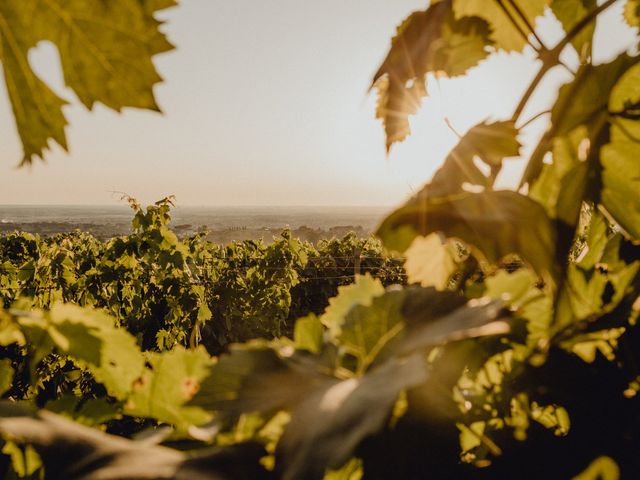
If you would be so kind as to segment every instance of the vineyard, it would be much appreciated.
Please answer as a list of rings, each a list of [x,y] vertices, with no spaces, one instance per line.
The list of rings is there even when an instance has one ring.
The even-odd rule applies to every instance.
[[[607,63],[593,63],[596,23],[609,8],[623,3],[623,22],[638,35],[640,4],[637,0],[439,0],[408,16],[396,31],[389,52],[372,79],[389,151],[410,134],[411,120],[436,79],[461,76],[493,54],[531,55],[539,67],[510,118],[482,122],[464,133],[426,186],[380,222],[375,238],[326,239],[316,246],[294,239],[288,231],[269,245],[253,241],[216,245],[199,235],[180,239],[171,228],[171,196],[145,208],[129,197],[133,215],[131,234],[103,242],[82,231],[43,239],[23,232],[0,237],[0,446],[0,475],[8,479],[414,479],[485,478],[620,479],[640,476],[640,159],[640,57],[637,43]],[[59,48],[66,83],[88,109],[98,102],[118,111],[125,106],[157,110],[152,88],[159,80],[152,57],[171,48],[154,13],[176,4],[171,0],[95,2],[93,10],[84,2],[6,0],[0,3],[0,59],[24,152],[23,165],[45,156],[50,139],[66,147],[64,103],[29,67],[28,52],[39,41],[48,40]],[[519,186],[509,191],[495,188],[505,159],[521,157],[523,133],[533,122],[546,122],[546,130],[532,148]],[[524,119],[527,106],[549,72],[558,67],[571,73],[551,109]],[[535,25],[542,15],[555,16],[565,35],[552,47]]]

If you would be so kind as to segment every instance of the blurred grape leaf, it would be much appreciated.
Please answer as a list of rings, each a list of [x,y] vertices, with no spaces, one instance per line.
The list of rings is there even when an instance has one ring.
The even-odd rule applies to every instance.
[[[596,0],[552,0],[551,5],[551,9],[560,22],[567,33],[583,18],[592,10],[597,6]],[[578,54],[581,60],[586,60],[590,57],[592,40],[596,25],[596,21],[593,21],[574,37],[571,42]]]
[[[355,305],[346,315],[342,330],[338,338],[341,347],[358,359],[358,371],[362,372],[371,365],[386,345],[397,337],[404,328],[402,309],[406,293],[402,291],[391,291],[373,299],[370,305]]]
[[[367,274],[363,276],[356,276],[354,284],[338,287],[338,294],[329,300],[329,304],[320,319],[323,325],[327,327],[330,333],[334,338],[339,336],[347,314],[351,309],[357,305],[370,305],[374,298],[384,294],[384,288],[380,280],[373,278],[371,275]]]
[[[486,22],[478,17],[455,19],[451,7],[451,0],[444,0],[432,4],[426,11],[419,11],[412,14],[399,26],[388,54],[373,79],[373,86],[377,87],[379,95],[376,117],[382,120],[385,128],[387,152],[395,142],[403,141],[410,133],[408,117],[418,112],[422,99],[427,93],[426,84],[426,76],[429,72],[452,77],[461,75],[488,56],[487,50],[489,30]]]
[[[554,256],[555,248],[555,231],[542,206],[527,197],[511,191],[488,191],[480,193],[463,193],[442,198],[429,198],[429,184],[423,190],[386,218],[378,229],[377,234],[389,249],[405,252],[415,237],[441,231],[447,238],[459,238],[491,262],[496,262],[509,254],[516,254],[531,265],[539,274],[550,274],[555,278],[556,268]]]
[[[582,205],[582,192],[575,196],[569,195],[570,199],[566,199],[566,192],[575,193],[570,187],[580,175],[582,169],[581,164],[586,161],[586,148],[584,148],[588,141],[588,133],[586,127],[578,127],[566,136],[553,138],[551,162],[543,165],[541,174],[536,180],[530,190],[529,196],[545,207],[549,216],[561,220],[571,226],[576,220],[576,212],[574,207]],[[566,200],[574,200],[570,203]]]
[[[445,290],[448,284],[451,276],[456,270],[456,258],[455,245],[449,242],[443,242],[436,232],[425,237],[421,236],[416,237],[408,249],[405,254],[406,258],[405,267],[409,283],[417,283],[425,287],[432,286],[439,290]]]
[[[604,330],[576,335],[569,340],[561,343],[561,347],[577,355],[584,361],[591,364],[595,361],[597,352],[599,352],[608,360],[613,361],[615,358],[614,352],[617,347],[619,337],[624,334],[626,328],[617,328],[613,329]]]
[[[611,132],[611,142],[603,147],[601,153],[601,160],[603,168],[602,177],[603,188],[601,195],[602,204],[628,235],[636,241],[640,241],[640,164],[637,160],[640,156],[640,143],[631,139],[619,127],[613,126]]]
[[[342,381],[333,381],[309,396],[294,410],[291,421],[287,426],[277,446],[276,452],[277,466],[283,469],[282,478],[288,480],[304,478],[309,480],[322,479],[327,468],[336,469],[342,466],[351,456],[353,451],[364,438],[379,431],[385,426],[400,391],[424,382],[427,378],[424,361],[420,354],[415,354],[407,358],[401,359],[394,358],[360,378],[354,378]]]
[[[0,359],[0,396],[2,396],[6,391],[10,389],[13,383],[13,377],[15,372],[11,364],[11,360],[7,359]]]
[[[628,24],[633,27],[640,27],[640,0],[627,0],[624,10],[624,17]]]
[[[640,56],[632,57],[624,53],[609,63],[597,65],[587,64],[581,66],[573,80],[560,88],[558,99],[552,109],[551,126],[542,138],[531,156],[522,178],[521,184],[532,184],[542,171],[547,153],[553,148],[555,137],[566,137],[575,129],[580,126],[586,126],[589,143],[588,152],[597,151],[600,147],[602,129],[606,127],[609,115],[608,108],[611,97],[620,78],[640,60]]]
[[[294,342],[297,349],[306,350],[313,353],[319,353],[322,347],[323,341],[324,328],[318,317],[314,313],[307,316],[296,320],[294,328]]]
[[[619,480],[621,476],[620,468],[614,460],[607,456],[601,456],[592,461],[585,470],[571,480]]]
[[[526,23],[510,2],[506,2],[491,0],[453,0],[453,8],[458,18],[466,16],[477,16],[486,20],[492,26],[491,37],[497,47],[508,52],[514,51],[518,52],[523,50],[527,42],[527,37],[520,32],[530,35],[529,25],[535,28],[536,18],[544,14],[545,7],[549,4],[549,0],[515,0],[518,9],[526,19]]]
[[[65,82],[87,108],[92,108],[96,101],[119,112],[123,107],[144,108],[159,111],[153,92],[153,86],[161,80],[151,60],[154,55],[174,48],[159,30],[161,23],[153,17],[156,11],[176,5],[174,1],[153,1],[121,0],[106,2],[43,0],[28,2],[20,0],[4,0],[0,6],[0,60],[3,64],[6,84],[24,151],[22,164],[30,164],[35,156],[42,159],[51,139],[66,149],[67,145],[64,129],[67,123],[61,108],[67,103],[55,94],[32,70],[28,57],[29,50],[42,40],[49,40],[58,48]]]
[[[138,442],[108,434],[79,424],[46,411],[35,412],[14,403],[2,402],[0,406],[0,431],[20,443],[32,445],[41,457],[46,470],[46,478],[53,480],[121,479],[140,480],[170,479],[179,480],[227,480],[263,478],[266,473],[259,463],[259,458],[265,454],[264,447],[254,444],[243,444],[231,447],[202,450],[194,454],[190,454],[142,441]]]
[[[178,346],[170,351],[161,353],[149,353],[148,362],[151,368],[146,370],[134,385],[133,391],[125,405],[125,410],[127,414],[153,418],[173,425],[182,431],[192,425],[202,425],[211,419],[211,415],[196,406],[184,406],[198,391],[204,378],[210,374],[211,359],[203,346],[193,350],[188,350]]]
[[[624,53],[611,62],[595,66],[590,64],[581,66],[573,81],[561,87],[558,98],[552,110],[552,120],[554,135],[559,136],[565,135],[578,126],[594,123],[598,116],[607,114],[607,108],[612,91],[620,78],[633,66],[640,61],[640,56],[632,57]]]

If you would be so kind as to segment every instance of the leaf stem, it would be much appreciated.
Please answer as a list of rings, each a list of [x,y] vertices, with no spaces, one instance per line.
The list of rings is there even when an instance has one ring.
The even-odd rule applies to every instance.
[[[534,26],[531,23],[520,7],[515,0],[508,0],[510,4],[515,11],[519,17],[529,30],[530,32],[539,44],[541,49],[546,52],[548,49],[544,43],[535,30]]]
[[[503,0],[496,0],[496,1],[513,26],[518,31],[525,41],[528,44],[537,52],[539,52],[539,48],[538,48],[529,41],[529,35],[524,30],[513,15],[511,11],[507,8]]]
[[[608,0],[601,5],[591,11],[575,25],[553,49],[545,51],[539,56],[543,64],[522,98],[515,111],[512,117],[512,122],[517,122],[532,95],[548,71],[560,64],[560,54],[569,43],[602,12],[619,0]]]

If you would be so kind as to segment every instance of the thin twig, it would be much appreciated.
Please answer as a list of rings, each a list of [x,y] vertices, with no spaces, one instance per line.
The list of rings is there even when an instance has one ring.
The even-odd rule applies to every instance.
[[[534,26],[531,24],[529,20],[515,0],[508,0],[510,4],[513,8],[539,44],[541,49],[544,51],[549,50],[546,46],[535,30]]]
[[[529,35],[524,30],[506,6],[502,0],[496,0],[503,12],[508,18],[511,23],[521,35],[527,44],[531,46],[536,52],[540,52],[540,47],[537,47],[531,43],[529,39]]]
[[[527,120],[520,126],[519,125],[518,129],[523,129],[525,128],[532,123],[543,116],[551,113],[551,110],[546,110],[538,113],[533,116]]]

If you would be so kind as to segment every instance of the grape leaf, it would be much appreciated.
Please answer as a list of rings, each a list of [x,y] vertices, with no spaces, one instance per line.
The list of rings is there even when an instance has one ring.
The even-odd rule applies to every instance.
[[[624,10],[624,17],[628,24],[633,27],[640,27],[640,0],[627,0]]]
[[[593,123],[598,116],[606,114],[610,96],[615,85],[625,72],[640,61],[640,56],[632,57],[627,54],[623,53],[610,63],[594,66],[590,64],[581,66],[573,81],[561,87],[558,98],[552,110],[552,122],[555,136],[565,135],[580,125]]]
[[[486,22],[476,17],[455,19],[451,7],[451,0],[444,0],[433,4],[425,11],[419,11],[412,14],[399,26],[387,56],[374,76],[372,84],[378,89],[379,99],[376,116],[383,121],[386,135],[386,147],[388,152],[393,144],[404,140],[410,133],[408,117],[418,111],[422,98],[427,94],[426,85],[426,74],[431,72],[452,77],[463,74],[489,55],[487,50],[489,30]]]
[[[381,430],[386,423],[400,391],[424,382],[428,377],[421,354],[415,354],[405,359],[393,358],[361,378],[354,378],[342,381],[332,381],[306,398],[294,411],[291,421],[286,427],[276,449],[277,466],[284,465],[282,479],[289,480],[302,478],[309,479],[322,479],[327,468],[336,469],[342,466],[350,457],[353,451],[364,438]]]
[[[521,181],[521,185],[533,183],[538,177],[543,169],[545,157],[552,147],[555,137],[565,137],[579,126],[585,126],[589,132],[588,136],[591,150],[599,148],[599,135],[607,119],[607,108],[614,88],[621,77],[640,60],[640,56],[632,57],[627,54],[623,53],[611,62],[598,65],[587,64],[580,67],[573,80],[560,88],[558,98],[552,109],[551,126],[542,138],[530,158]]]
[[[564,192],[571,191],[568,187],[577,177],[577,173],[581,170],[581,162],[586,161],[586,151],[583,147],[588,139],[588,133],[586,127],[579,127],[566,136],[554,138],[552,142],[552,162],[544,164],[540,175],[533,184],[528,195],[546,208],[549,217],[563,220],[570,225],[574,223],[576,217],[574,209],[569,207],[563,197]],[[579,207],[582,202],[582,195],[577,195],[578,202],[573,204]],[[576,197],[570,197],[575,201]]]
[[[406,256],[405,268],[409,283],[418,283],[422,286],[427,287],[432,286],[439,290],[444,290],[447,286],[451,276],[456,270],[456,262],[455,245],[447,242],[443,243],[439,235],[434,233],[424,237],[416,237],[411,245],[405,254]]]
[[[303,318],[297,320],[294,327],[294,342],[297,349],[307,350],[313,353],[319,353],[322,347],[324,328],[318,317],[314,314],[311,314]]]
[[[153,86],[161,80],[152,62],[153,55],[167,51],[173,48],[159,28],[162,23],[154,18],[155,11],[176,5],[174,1],[124,0],[101,2],[42,0],[27,2],[20,0],[4,0],[0,6],[0,59],[3,63],[6,83],[24,150],[22,164],[30,164],[35,156],[43,158],[50,139],[67,149],[65,130],[66,121],[61,107],[67,103],[55,94],[33,71],[28,60],[28,51],[41,40],[49,40],[58,48],[65,82],[76,94],[81,102],[90,109],[97,101],[119,112],[123,107],[143,108],[159,111],[153,92]]]
[[[568,32],[583,18],[592,10],[597,6],[596,0],[553,0],[551,3],[551,9],[562,25],[565,31]],[[590,57],[591,47],[596,24],[596,21],[593,21],[574,37],[571,42],[578,54],[580,58],[584,60]]]
[[[357,276],[354,283],[346,286],[342,286],[338,288],[338,295],[329,300],[329,304],[320,319],[323,325],[327,327],[331,335],[335,338],[339,335],[346,316],[349,311],[357,305],[370,305],[374,298],[383,294],[385,290],[380,280],[374,278],[368,274],[361,276]]]
[[[416,236],[441,231],[447,238],[457,238],[465,242],[491,262],[496,262],[507,255],[514,253],[530,264],[539,274],[556,278],[555,251],[555,231],[543,207],[531,199],[512,191],[488,191],[480,193],[464,193],[447,197],[431,198],[428,193],[428,186],[385,219],[377,230],[377,234],[388,248],[402,252],[406,250]]]
[[[477,16],[487,20],[492,27],[491,39],[495,42],[497,47],[508,52],[515,51],[522,51],[527,42],[527,37],[520,32],[522,31],[528,36],[530,32],[529,25],[535,28],[536,18],[544,14],[544,10],[550,0],[518,0],[514,1],[526,19],[526,23],[509,2],[490,0],[453,0],[453,8],[457,17],[472,16]]]
[[[626,234],[637,241],[640,239],[640,166],[637,161],[640,150],[640,119],[635,112],[640,101],[640,64],[635,64],[624,73],[612,90],[608,103],[608,107],[613,116],[613,125],[610,132],[610,143],[602,147],[600,159],[603,168],[602,175],[602,183],[601,202],[619,226],[623,228]],[[635,61],[639,61],[640,57],[636,57]]]
[[[637,160],[640,156],[640,143],[631,139],[618,127],[613,126],[612,131],[612,141],[601,149],[601,162],[603,167],[601,200],[603,205],[619,225],[623,228],[627,235],[636,240],[640,241],[640,164]]]
[[[28,51],[35,43],[30,37],[24,25],[30,3],[19,0],[8,0],[0,3],[0,60],[3,65],[4,77],[19,135],[22,141],[24,154],[22,162],[26,164],[30,163],[33,156],[43,157],[51,138],[66,151],[67,147],[65,132],[66,120],[61,109],[67,102],[59,97],[41,80],[33,73],[28,60]]]
[[[492,186],[505,158],[514,157],[519,155],[521,145],[517,138],[519,132],[511,121],[502,121],[489,124],[485,123],[477,124],[469,130],[447,156],[443,165],[435,174],[428,188],[429,196],[445,196],[450,194],[463,192],[466,184],[484,188]],[[481,170],[476,161],[480,161],[485,171]]]
[[[186,350],[182,347],[174,347],[171,351],[160,353],[150,353],[148,361],[152,369],[147,369],[134,386],[133,391],[125,405],[125,411],[129,414],[153,418],[174,425],[180,429],[185,429],[192,425],[200,425],[211,419],[210,415],[199,408],[194,406],[183,406],[199,391],[202,380],[210,374],[211,360],[204,347],[200,347],[195,350]]]
[[[400,334],[404,327],[402,311],[405,296],[403,291],[391,291],[373,299],[370,305],[356,305],[347,313],[339,339],[340,345],[349,353],[358,359],[358,365],[359,371],[364,371],[376,358],[385,346]]]

